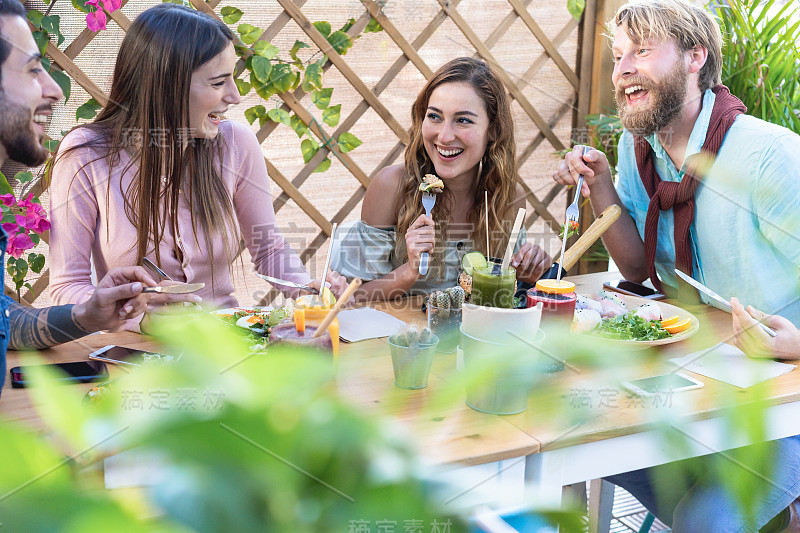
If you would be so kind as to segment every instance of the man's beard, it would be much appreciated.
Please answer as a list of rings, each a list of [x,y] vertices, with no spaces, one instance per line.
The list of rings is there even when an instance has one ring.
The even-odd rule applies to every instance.
[[[45,162],[49,153],[41,143],[31,126],[32,120],[32,114],[30,110],[20,105],[9,102],[4,94],[0,91],[0,143],[5,149],[8,158],[28,166],[38,166]]]
[[[626,86],[639,85],[649,92],[649,104],[647,108],[640,109],[629,106],[625,95],[624,88],[617,89],[615,96],[618,108],[618,113],[623,127],[635,135],[645,136],[661,131],[680,114],[684,107],[687,90],[688,71],[681,61],[676,61],[675,67],[658,82],[654,83],[646,77],[634,77],[626,81]]]

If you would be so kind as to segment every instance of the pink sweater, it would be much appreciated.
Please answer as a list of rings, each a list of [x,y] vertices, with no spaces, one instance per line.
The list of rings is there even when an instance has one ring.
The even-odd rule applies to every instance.
[[[50,291],[54,304],[78,303],[88,299],[95,289],[90,277],[90,260],[94,261],[97,279],[101,279],[113,267],[136,265],[136,229],[126,216],[122,192],[134,178],[137,167],[132,165],[126,173],[122,172],[131,158],[123,151],[118,164],[111,169],[111,190],[107,196],[108,166],[103,159],[84,165],[96,157],[96,152],[87,147],[60,158],[53,171],[50,199],[50,214],[52,222],[50,249]],[[307,284],[310,278],[301,261],[277,230],[266,166],[257,138],[246,125],[227,120],[220,123],[219,132],[226,141],[221,178],[231,196],[241,232],[257,272]],[[207,286],[197,293],[208,303],[225,307],[238,305],[232,294],[234,289],[226,254],[220,252],[224,242],[218,234],[213,239],[214,250],[206,250],[202,235],[194,239],[188,205],[181,199],[178,210],[178,244],[185,258],[181,264],[175,253],[176,244],[168,231],[160,245],[161,268],[174,280],[188,282],[204,282]],[[94,134],[85,129],[77,129],[62,140],[62,150],[91,139]],[[211,262],[214,266],[214,285],[211,284]],[[146,255],[155,261],[153,250]],[[231,237],[231,247],[239,243]]]

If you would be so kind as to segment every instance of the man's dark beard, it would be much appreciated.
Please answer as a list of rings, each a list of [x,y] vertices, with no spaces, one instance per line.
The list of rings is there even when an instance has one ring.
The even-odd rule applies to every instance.
[[[635,135],[646,136],[662,130],[683,111],[687,90],[688,71],[682,61],[677,61],[674,68],[660,81],[656,84],[645,78],[633,78],[625,83],[628,85],[637,84],[649,91],[650,104],[647,109],[635,109],[628,105],[623,88],[617,89],[615,97],[618,107],[618,113],[623,127]]]
[[[5,148],[7,156],[11,159],[28,166],[38,166],[45,162],[49,153],[39,141],[38,137],[31,127],[32,114],[30,110],[8,101],[4,94],[0,91],[0,143]]]

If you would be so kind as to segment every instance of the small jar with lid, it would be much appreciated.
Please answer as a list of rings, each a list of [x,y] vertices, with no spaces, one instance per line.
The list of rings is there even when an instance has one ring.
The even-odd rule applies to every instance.
[[[541,323],[544,327],[557,323],[570,323],[573,317],[576,301],[575,287],[574,283],[562,280],[558,281],[551,279],[542,279],[537,282],[534,288],[528,290],[526,294],[527,298],[527,307],[533,307],[542,302],[542,314]]]

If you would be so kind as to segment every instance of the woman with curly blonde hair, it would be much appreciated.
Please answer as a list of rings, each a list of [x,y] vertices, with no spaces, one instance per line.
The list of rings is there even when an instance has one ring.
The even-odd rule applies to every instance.
[[[503,254],[517,210],[525,205],[516,162],[513,118],[504,86],[494,71],[483,61],[465,57],[452,60],[440,68],[420,92],[412,108],[412,138],[405,152],[405,164],[385,167],[373,179],[363,200],[362,217],[340,241],[333,268],[347,277],[357,276],[369,281],[361,286],[361,298],[374,300],[395,298],[408,293],[425,293],[457,284],[461,254],[474,249],[494,258]],[[520,281],[534,282],[552,264],[551,258],[539,247],[526,242],[524,229],[520,235],[512,261]],[[444,182],[444,191],[439,194],[430,217],[425,215],[419,186],[426,174],[435,174]],[[420,256],[424,251],[430,253],[430,267],[426,275],[419,275]],[[488,212],[490,243],[486,250],[486,208]],[[488,195],[488,205],[484,198],[485,190]]]

